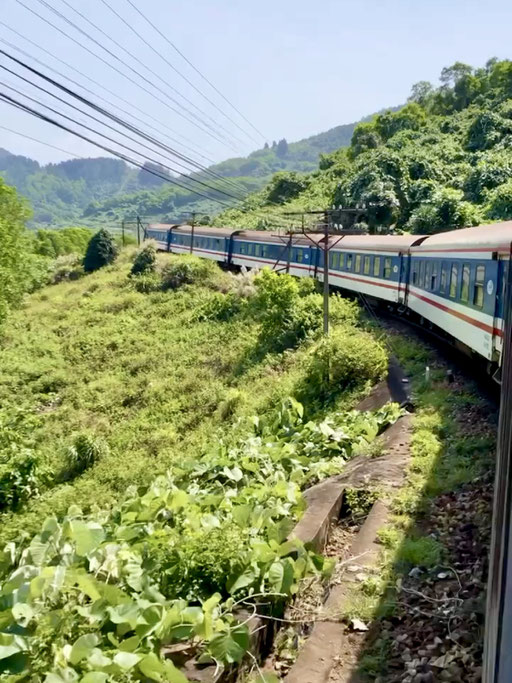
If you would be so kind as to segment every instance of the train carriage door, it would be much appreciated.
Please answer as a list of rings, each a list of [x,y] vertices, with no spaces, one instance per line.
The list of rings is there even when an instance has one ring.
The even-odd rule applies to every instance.
[[[487,264],[498,267],[490,273],[488,267],[486,268],[485,287],[484,295],[489,296],[493,294],[492,287],[495,290],[493,334],[493,349],[495,360],[499,359],[501,365],[501,358],[504,320],[503,319],[504,315],[505,287],[508,275],[508,269],[510,266],[510,255],[499,257],[498,261],[488,261]]]
[[[398,257],[399,257],[398,268],[398,284],[397,301],[401,304],[406,304],[407,286],[409,278],[410,257],[408,253],[399,252]]]

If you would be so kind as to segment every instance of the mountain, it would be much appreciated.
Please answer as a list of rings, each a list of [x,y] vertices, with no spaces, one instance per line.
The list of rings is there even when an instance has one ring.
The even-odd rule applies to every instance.
[[[223,181],[218,181],[203,172],[195,173],[193,177],[213,187],[212,191],[204,186],[194,185],[207,196],[200,198],[197,194],[167,183],[146,170],[134,169],[121,160],[106,158],[77,159],[42,166],[36,161],[0,148],[0,174],[28,200],[33,208],[32,224],[36,226],[47,225],[59,226],[74,223],[93,225],[99,222],[115,222],[138,215],[153,216],[177,221],[192,211],[210,215],[219,212],[219,204],[211,198],[229,201],[223,191],[229,191]],[[349,145],[356,122],[339,126],[296,142],[289,143],[284,139],[275,142],[242,158],[232,158],[212,166],[209,170],[236,183],[245,195],[263,188],[275,172],[282,171],[310,172],[317,168],[320,156]],[[160,175],[166,175],[165,169],[156,167]],[[178,180],[185,184],[189,182],[185,176]],[[155,171],[155,165],[148,163],[147,168]]]

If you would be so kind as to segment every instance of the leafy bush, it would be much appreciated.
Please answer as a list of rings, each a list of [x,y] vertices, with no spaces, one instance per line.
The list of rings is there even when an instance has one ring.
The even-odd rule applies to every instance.
[[[156,268],[156,249],[154,243],[148,242],[136,255],[131,270],[131,275],[139,275],[153,273]]]
[[[184,285],[191,284],[199,284],[208,286],[216,283],[220,280],[221,272],[215,262],[206,259],[202,259],[193,255],[180,255],[169,262],[164,268],[162,272],[162,286],[164,290],[169,289],[176,289]]]
[[[217,320],[226,321],[243,311],[246,307],[246,300],[231,291],[226,294],[219,292],[212,292],[206,300],[199,308],[196,313],[195,319],[199,321]]]
[[[88,243],[83,263],[84,269],[86,273],[93,272],[101,268],[114,262],[118,254],[118,250],[114,241],[111,235],[106,229],[102,228],[96,233],[93,236]]]
[[[427,567],[428,568],[436,566],[441,562],[443,549],[439,542],[433,538],[429,537],[423,537],[416,539],[406,538],[399,548],[397,555],[398,561],[410,565]]]
[[[76,280],[84,275],[84,269],[82,263],[82,259],[74,254],[60,256],[54,261],[53,268],[52,283],[55,284],[68,280]]]
[[[66,478],[72,478],[81,474],[99,461],[103,457],[108,454],[108,446],[101,440],[86,434],[80,434],[75,437],[73,444],[67,450],[65,456],[65,467],[64,474]]]
[[[39,459],[33,451],[25,448],[11,457],[4,461],[0,461],[0,511],[12,510],[17,508],[21,504],[30,498],[39,494],[41,483],[41,468]]]
[[[365,331],[343,328],[331,330],[329,335],[318,342],[310,354],[307,382],[307,392],[319,399],[326,399],[335,394],[346,389],[358,386],[363,387],[368,381],[375,382],[385,376],[387,370],[388,358],[384,347]]]
[[[498,219],[505,220],[512,219],[512,180],[509,181],[498,187],[489,193],[487,198],[488,202],[486,208],[486,212],[489,217],[493,219]]]
[[[38,229],[33,239],[33,250],[37,254],[54,258],[70,254],[78,254],[83,255],[92,236],[92,231],[87,228],[74,227],[76,228],[64,228],[55,230],[45,229]]]
[[[159,274],[155,272],[151,272],[149,273],[143,273],[138,275],[130,280],[130,284],[137,292],[144,293],[149,293],[157,291],[162,288],[162,280]]]

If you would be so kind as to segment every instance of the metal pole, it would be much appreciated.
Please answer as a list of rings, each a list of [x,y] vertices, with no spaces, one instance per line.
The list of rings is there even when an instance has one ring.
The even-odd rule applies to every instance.
[[[137,218],[137,242],[139,246],[141,242],[140,237],[140,219],[138,215]]]
[[[328,245],[329,235],[329,231],[327,223],[325,223],[324,232],[324,245],[323,249],[324,263],[324,272],[323,276],[324,280],[323,293],[323,331],[324,335],[328,335],[329,331],[329,250]]]
[[[123,248],[125,245],[125,222],[123,218],[121,225],[122,235],[122,242]]]
[[[191,217],[192,215],[191,224],[191,236],[190,253],[194,252],[193,251],[194,236],[195,228],[195,219],[196,213],[192,211]]]
[[[487,590],[487,608],[484,640],[483,683],[511,683],[512,675],[512,558],[510,554],[512,525],[512,347],[512,263],[509,259],[508,263],[503,305],[504,329],[501,364],[502,366],[500,407],[494,497],[489,576]]]

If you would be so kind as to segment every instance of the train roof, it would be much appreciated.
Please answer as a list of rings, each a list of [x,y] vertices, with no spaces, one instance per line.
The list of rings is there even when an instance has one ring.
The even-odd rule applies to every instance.
[[[512,220],[498,223],[483,225],[440,233],[426,237],[414,250],[415,252],[474,251],[503,251],[510,252],[512,240]]]
[[[338,236],[332,235],[330,239],[331,247],[334,246],[341,250],[351,250],[355,251],[359,250],[366,251],[401,252],[405,251],[424,240],[426,236],[414,235],[352,235]]]

